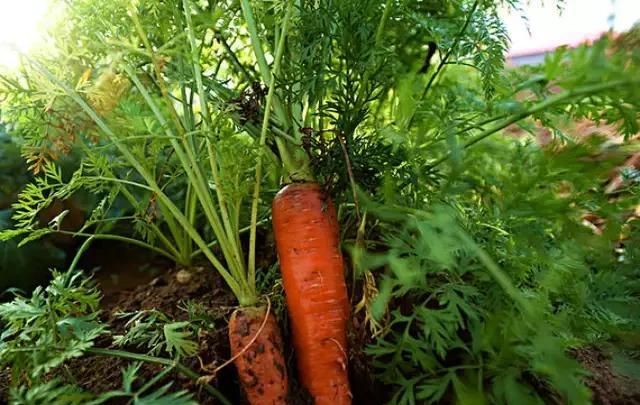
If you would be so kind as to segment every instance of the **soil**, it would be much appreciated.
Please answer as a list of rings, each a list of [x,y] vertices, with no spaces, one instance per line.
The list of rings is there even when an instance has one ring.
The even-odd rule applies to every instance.
[[[224,286],[223,281],[213,270],[202,267],[196,267],[192,269],[162,269],[167,263],[157,262],[145,267],[143,271],[132,269],[135,260],[122,270],[97,273],[96,278],[104,294],[102,302],[102,319],[110,325],[113,334],[123,333],[125,321],[117,317],[117,313],[156,309],[176,321],[185,321],[189,319],[189,314],[186,309],[187,302],[193,308],[198,308],[198,316],[206,317],[208,321],[213,321],[216,327],[198,335],[198,355],[182,360],[183,364],[202,375],[208,374],[201,369],[203,365],[210,367],[221,364],[229,358],[229,350],[226,325],[228,316],[234,308],[235,299]],[[122,382],[122,369],[131,363],[128,359],[100,356],[86,356],[69,362],[67,367],[69,379],[91,392],[98,393],[121,388]],[[234,369],[232,365],[220,370],[209,383],[220,391],[233,403],[239,403],[240,399]],[[172,373],[159,383],[160,386],[173,380],[172,390],[186,389],[196,394],[197,401],[202,404],[217,404],[215,398],[195,387],[192,381],[177,373]],[[141,382],[146,382],[164,368],[159,365],[144,363],[139,372]],[[111,343],[110,339],[105,339],[100,346],[109,347]],[[142,351],[134,347],[128,347],[129,351]],[[109,404],[119,404],[114,401]]]
[[[586,347],[573,351],[573,355],[583,366],[588,371],[590,375],[586,380],[586,385],[592,390],[592,399],[594,404],[603,405],[640,405],[640,386],[637,380],[619,373],[614,370],[610,357],[603,350],[593,347]]]

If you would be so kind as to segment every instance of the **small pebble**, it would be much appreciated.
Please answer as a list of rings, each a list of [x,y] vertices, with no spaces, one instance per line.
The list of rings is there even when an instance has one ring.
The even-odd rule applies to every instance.
[[[179,270],[176,274],[176,278],[177,282],[181,284],[185,284],[189,282],[191,280],[192,276],[192,275],[189,271],[182,269],[183,270]]]

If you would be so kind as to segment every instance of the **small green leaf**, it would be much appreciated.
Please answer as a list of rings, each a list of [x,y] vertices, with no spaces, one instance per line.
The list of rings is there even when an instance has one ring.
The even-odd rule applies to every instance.
[[[177,322],[165,324],[163,328],[168,351],[178,356],[188,356],[197,352],[198,348],[198,344],[194,341],[190,339],[193,335],[190,330],[186,330],[189,326],[189,322],[183,321],[185,322]]]

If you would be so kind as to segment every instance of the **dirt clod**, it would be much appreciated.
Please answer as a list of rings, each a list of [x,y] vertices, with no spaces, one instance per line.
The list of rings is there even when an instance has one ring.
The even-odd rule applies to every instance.
[[[184,269],[182,269],[176,272],[176,279],[178,283],[182,284],[186,284],[189,283],[192,277],[192,274],[188,271]]]

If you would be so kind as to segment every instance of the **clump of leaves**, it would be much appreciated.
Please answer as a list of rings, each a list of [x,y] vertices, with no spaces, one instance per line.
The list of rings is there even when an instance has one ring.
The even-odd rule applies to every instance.
[[[96,395],[83,391],[75,385],[61,383],[56,379],[29,387],[22,386],[11,389],[10,398],[12,404],[29,405],[44,405],[48,404],[59,405],[97,405],[111,402],[116,398],[129,401],[127,403],[134,405],[153,404],[180,405],[197,405],[191,394],[184,390],[170,392],[171,382],[158,388],[155,387],[160,380],[166,376],[166,372],[160,373],[139,388],[135,388],[140,383],[138,373],[142,363],[135,363],[122,370],[123,381],[121,390],[115,390]]]
[[[375,254],[353,256],[367,259],[358,266],[377,274],[379,294],[369,310],[380,320],[388,313],[386,329],[369,349],[382,381],[396,387],[391,402],[404,403],[447,401],[505,403],[542,403],[554,395],[569,403],[587,403],[589,394],[581,382],[585,372],[564,353],[569,347],[611,339],[617,333],[638,327],[630,308],[638,303],[632,281],[638,272],[616,262],[611,241],[617,240],[625,214],[636,202],[625,197],[612,204],[604,196],[599,184],[618,160],[593,164],[597,142],[541,150],[538,146],[486,139],[515,123],[532,132],[539,122],[559,135],[559,119],[587,119],[615,124],[627,138],[638,131],[637,113],[640,100],[627,90],[640,69],[631,51],[612,52],[608,38],[574,50],[562,49],[550,54],[541,66],[505,72],[498,51],[490,63],[497,69],[482,71],[479,54],[464,47],[467,33],[444,25],[439,27],[448,39],[439,63],[426,86],[416,81],[416,74],[404,74],[387,110],[394,119],[376,133],[403,143],[409,156],[407,163],[415,176],[407,183],[390,170],[380,193],[370,197],[382,203],[364,205],[375,221],[365,240]],[[605,214],[608,222],[604,238],[595,238],[579,222],[583,210]],[[496,51],[505,39],[498,26],[493,28],[496,36],[485,32],[476,44],[494,41]],[[472,30],[476,16],[492,12],[476,3],[465,12]],[[563,197],[559,190],[568,184],[571,192]],[[482,76],[491,77],[495,87],[482,82]],[[482,72],[477,77],[466,65]],[[459,64],[445,72],[446,64]]]
[[[512,400],[536,397],[527,380],[527,372],[552,383],[554,387],[574,403],[580,403],[588,398],[588,392],[580,383],[581,371],[577,363],[566,358],[561,342],[545,324],[545,320],[534,307],[535,303],[524,297],[485,252],[478,247],[460,226],[451,208],[436,207],[432,212],[416,213],[416,217],[394,225],[403,229],[400,233],[389,237],[390,250],[383,255],[371,257],[369,266],[386,266],[389,270],[380,282],[380,292],[372,308],[374,316],[379,316],[391,305],[390,319],[386,326],[386,330],[368,350],[383,382],[397,387],[391,402],[405,404],[414,401],[436,402],[453,395],[460,400],[475,398],[495,403],[508,403]],[[502,383],[511,381],[510,387]],[[508,305],[513,300],[517,305]]]
[[[124,314],[130,318],[125,335],[113,337],[116,344],[142,348],[144,354],[120,350],[102,348],[98,346],[98,337],[111,334],[106,325],[99,321],[99,307],[100,295],[93,282],[78,271],[54,272],[54,277],[49,286],[45,288],[38,287],[29,298],[18,296],[12,301],[0,305],[0,322],[4,327],[0,340],[0,368],[8,367],[12,372],[10,396],[12,403],[39,404],[98,404],[107,403],[115,398],[127,398],[134,404],[158,403],[177,404],[195,404],[190,393],[172,388],[172,383],[164,382],[169,373],[177,371],[196,381],[200,376],[179,362],[179,358],[191,355],[197,350],[197,343],[191,340],[192,328],[188,322],[174,322],[165,315],[157,311],[142,311],[136,315]],[[118,357],[136,361],[123,371],[122,389],[96,394],[85,392],[74,385],[63,382],[61,369],[68,360],[89,354]],[[163,365],[163,369],[148,381],[141,381],[138,374],[143,361]],[[207,384],[203,387],[223,403],[228,403],[220,393]],[[157,353],[169,354],[170,358],[154,357]]]
[[[29,298],[20,296],[10,302],[0,305],[0,318],[6,326],[0,338],[0,362],[4,365],[11,365],[15,381],[21,381],[23,377],[38,378],[57,367],[70,358],[81,356],[86,350],[94,345],[96,339],[106,332],[105,327],[98,319],[98,308],[100,296],[94,285],[80,273],[54,273],[54,278],[46,288],[39,287],[35,289]],[[28,371],[29,377],[22,374]]]
[[[145,349],[146,352],[155,355],[166,353],[173,357],[182,357],[194,354],[198,348],[197,343],[191,339],[193,332],[190,327],[190,323],[185,321],[181,322],[172,322],[171,319],[161,312],[156,310],[145,310],[128,313],[122,313],[115,315],[118,318],[127,320],[124,326],[126,331],[123,335],[116,335],[113,337],[115,345],[122,347],[130,346]]]
[[[138,373],[142,364],[139,362],[133,364],[122,370],[122,375],[123,381],[121,390],[110,391],[102,394],[92,401],[87,403],[92,404],[96,404],[108,403],[116,398],[124,399],[128,399],[132,405],[154,404],[181,405],[197,405],[191,394],[184,390],[169,392],[173,383],[168,383],[158,388],[154,387],[171,371],[171,368],[167,368],[137,388],[140,383]]]
[[[499,403],[545,403],[550,392],[568,403],[586,403],[590,394],[582,383],[586,372],[565,353],[571,347],[602,342],[638,327],[631,309],[638,304],[637,287],[630,281],[637,277],[637,271],[617,262],[611,241],[617,238],[622,225],[616,218],[622,218],[634,201],[625,199],[612,206],[603,194],[591,190],[608,171],[607,165],[595,166],[587,159],[594,153],[594,146],[576,144],[550,156],[535,145],[511,141],[489,142],[470,153],[464,161],[469,169],[447,185],[443,203],[414,208],[367,202],[368,214],[378,219],[383,241],[375,248],[382,253],[359,255],[364,261],[359,265],[378,273],[379,292],[370,309],[374,317],[380,321],[388,311],[385,330],[368,349],[382,381],[396,387],[391,402],[407,404],[417,401],[435,402],[452,398]],[[607,237],[598,237],[580,223],[580,206],[598,210],[609,218]],[[559,182],[570,182],[572,195],[557,195]]]
[[[55,379],[47,382],[29,387],[25,385],[12,388],[10,392],[10,400],[12,404],[21,405],[43,405],[47,404],[58,405],[79,405],[86,404],[93,396],[72,385],[66,385]]]

